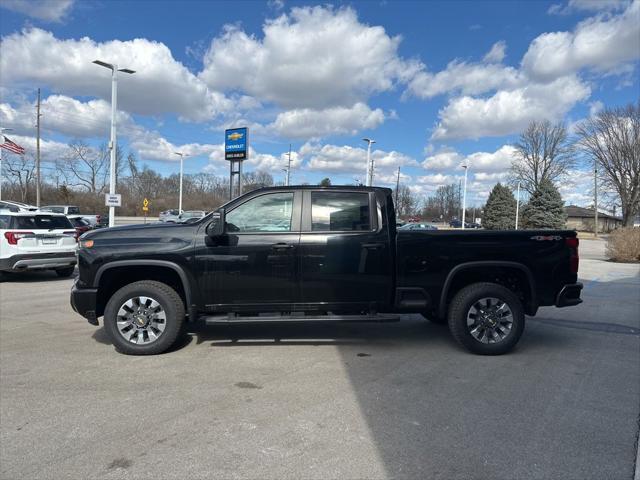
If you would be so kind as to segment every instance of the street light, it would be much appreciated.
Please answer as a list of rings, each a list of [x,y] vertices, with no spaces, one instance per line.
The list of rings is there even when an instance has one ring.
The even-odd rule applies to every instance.
[[[180,164],[179,197],[179,213],[182,213],[182,202],[183,180],[183,160],[186,155],[180,152],[175,152],[173,153],[179,156],[180,156]]]
[[[2,189],[2,148],[0,148],[0,200],[2,197],[1,195]],[[3,132],[7,131],[11,131],[14,129],[10,128],[0,128],[0,137],[1,143],[4,143],[4,137]]]
[[[462,229],[465,229],[466,207],[466,199],[467,181],[468,165],[464,164],[463,163],[462,167],[465,171],[464,184],[463,195],[462,216],[462,226],[461,224]]]
[[[110,64],[96,59],[93,63],[111,70],[112,74],[111,114],[111,128],[109,148],[110,148],[110,181],[109,194],[115,195],[116,165],[116,124],[117,102],[117,72],[132,74],[136,72],[129,69],[118,69],[117,64]],[[113,227],[115,223],[115,207],[111,206],[109,208],[109,227]]]
[[[369,138],[363,138],[363,142],[364,141],[368,143],[367,154],[367,167],[366,186],[372,186],[373,178],[374,166],[371,159],[371,145],[377,141]]]

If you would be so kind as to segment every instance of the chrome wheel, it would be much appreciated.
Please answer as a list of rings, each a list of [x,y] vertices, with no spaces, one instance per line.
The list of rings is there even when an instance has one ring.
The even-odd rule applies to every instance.
[[[149,344],[154,342],[161,336],[165,329],[166,325],[166,314],[161,304],[152,298],[143,296],[136,296],[128,300],[122,305],[118,311],[116,321],[118,331],[123,338],[129,342],[136,344]]]
[[[467,327],[470,334],[478,341],[482,343],[489,344],[499,343],[510,335],[513,325],[513,313],[507,304],[498,298],[486,297],[478,300],[472,305],[467,314]]]

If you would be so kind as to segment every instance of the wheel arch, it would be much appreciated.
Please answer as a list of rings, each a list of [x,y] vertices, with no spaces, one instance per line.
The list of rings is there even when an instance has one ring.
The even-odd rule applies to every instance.
[[[457,279],[462,272],[474,271],[474,273],[500,270],[505,272],[514,271],[518,272],[525,281],[526,285],[524,285],[525,302],[523,304],[525,311],[528,315],[534,315],[537,310],[538,305],[535,280],[532,272],[527,266],[519,262],[503,261],[476,261],[472,262],[467,262],[457,265],[451,270],[447,276],[442,288],[438,309],[438,313],[441,318],[446,318],[448,301],[455,292],[467,285],[480,281],[491,281],[487,279],[482,280],[482,275],[476,275],[477,278],[470,282],[462,282],[462,285],[453,292],[451,287],[455,287]]]
[[[127,284],[143,279],[161,281],[175,288],[183,300],[190,319],[196,308],[194,293],[192,289],[188,274],[183,267],[172,261],[147,259],[145,260],[121,260],[110,262],[101,266],[97,271],[93,283],[93,287],[98,289],[97,315],[101,315],[108,299],[100,297],[109,296],[116,290]],[[134,273],[124,282],[118,281],[111,286],[114,274],[121,273]],[[162,273],[172,272],[164,279]],[[104,284],[104,279],[108,279],[107,285]]]

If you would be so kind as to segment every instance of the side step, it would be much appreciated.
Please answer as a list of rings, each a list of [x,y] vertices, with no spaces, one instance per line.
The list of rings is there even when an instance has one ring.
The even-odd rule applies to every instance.
[[[297,322],[394,322],[400,320],[400,315],[393,314],[370,314],[354,315],[316,314],[306,315],[302,313],[282,314],[263,314],[255,316],[248,316],[238,315],[234,313],[205,316],[199,317],[208,325],[262,323]]]

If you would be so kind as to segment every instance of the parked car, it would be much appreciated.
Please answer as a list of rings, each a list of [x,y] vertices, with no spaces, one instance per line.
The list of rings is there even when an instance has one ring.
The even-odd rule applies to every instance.
[[[409,223],[397,229],[400,230],[437,230],[436,226],[424,223]]]
[[[461,228],[462,226],[462,221],[460,220],[455,219],[451,221],[450,220],[449,226],[455,228]],[[471,223],[465,222],[465,229],[470,229],[481,228],[480,224],[475,223]]]
[[[37,207],[32,205],[24,204],[26,203],[4,200],[0,201],[0,209],[4,209],[15,212],[22,211],[36,211]]]
[[[490,355],[506,353],[516,345],[524,329],[525,315],[534,316],[540,306],[564,307],[579,304],[582,285],[578,282],[578,241],[575,231],[556,230],[486,231],[426,231],[421,234],[396,229],[391,190],[377,187],[334,187],[294,186],[257,189],[237,198],[195,224],[157,225],[137,225],[87,232],[79,244],[79,276],[71,292],[71,306],[95,326],[103,315],[105,331],[119,352],[143,355],[160,353],[172,347],[186,321],[213,324],[235,324],[292,321],[368,321],[397,320],[403,313],[421,313],[436,323],[448,322],[453,337],[471,352]]]
[[[185,211],[180,214],[177,219],[176,223],[193,223],[198,221],[206,216],[206,212],[202,211],[197,211]]]
[[[71,222],[75,229],[77,233],[77,237],[81,237],[80,236],[93,228],[89,222],[89,221],[84,218],[80,216],[67,216]]]
[[[159,217],[159,222],[176,223],[178,220],[178,216],[179,218],[180,213],[178,209],[172,209],[160,212]]]
[[[67,277],[73,274],[76,263],[76,231],[67,217],[61,214],[34,212],[16,212],[0,209],[0,276],[8,272],[48,269],[55,270],[59,277]]]
[[[79,206],[65,205],[48,205],[40,208],[40,211],[47,212],[61,213],[65,215],[77,215],[81,216],[87,220],[94,228],[101,226],[101,215],[95,215],[81,214]]]

